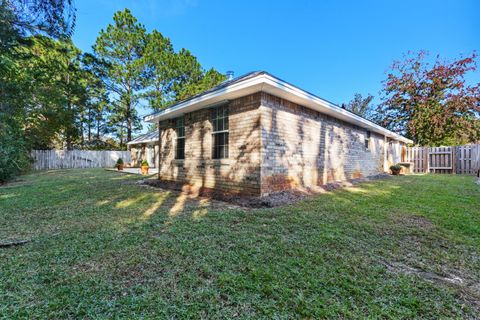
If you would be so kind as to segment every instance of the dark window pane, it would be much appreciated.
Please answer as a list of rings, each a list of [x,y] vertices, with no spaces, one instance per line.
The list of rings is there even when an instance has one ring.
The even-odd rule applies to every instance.
[[[184,137],[185,135],[184,118],[182,117],[178,118],[177,118],[175,122],[175,130],[178,138],[179,137]]]
[[[212,127],[213,131],[221,131],[228,130],[228,106],[221,106],[223,107],[219,107],[212,109],[211,113],[211,117]]]
[[[213,142],[212,157],[215,159],[228,158],[228,139],[229,135],[227,131],[222,133],[217,133],[213,135]]]
[[[176,152],[176,159],[184,159],[185,157],[185,138],[179,138],[181,139],[177,139]]]
[[[228,118],[223,118],[222,124],[223,130],[228,130]]]
[[[176,119],[175,120],[175,130],[177,137],[176,142],[175,158],[178,159],[184,159],[185,157],[185,132],[184,121],[184,117],[180,117]]]
[[[219,145],[218,148],[218,150],[219,158],[223,158],[224,156],[224,147],[223,145]]]

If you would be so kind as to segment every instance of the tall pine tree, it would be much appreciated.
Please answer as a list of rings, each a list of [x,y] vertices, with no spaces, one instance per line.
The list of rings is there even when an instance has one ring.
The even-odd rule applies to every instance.
[[[94,51],[98,58],[101,59],[106,67],[104,74],[104,82],[107,88],[112,94],[111,96],[115,101],[114,105],[115,123],[120,126],[125,126],[126,136],[126,140],[131,140],[133,131],[140,126],[140,119],[136,107],[139,102],[141,90],[145,87],[144,81],[146,69],[145,62],[143,58],[147,41],[147,34],[144,26],[138,22],[128,9],[115,13],[113,20],[113,24],[108,25],[105,30],[101,30],[94,46]],[[122,142],[125,142],[124,136],[121,137]]]

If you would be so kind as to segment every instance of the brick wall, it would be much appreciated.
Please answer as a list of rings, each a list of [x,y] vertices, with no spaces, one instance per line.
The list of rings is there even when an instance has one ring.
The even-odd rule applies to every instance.
[[[159,163],[159,179],[180,182],[191,186],[193,190],[212,189],[220,191],[258,195],[286,189],[318,186],[330,182],[374,175],[385,171],[384,136],[371,132],[369,148],[365,147],[366,129],[359,127],[263,92],[259,92],[229,102],[229,159],[212,160],[212,138],[211,109],[199,110],[185,115],[185,160],[175,160],[176,133],[174,129],[175,123],[173,119],[160,122]]]
[[[262,167],[261,172],[261,193],[266,194],[275,191],[306,186],[316,186],[335,181],[361,177],[377,174],[384,171],[384,136],[372,132],[368,150],[365,146],[364,140],[366,135],[366,130],[266,93],[262,93],[260,110],[261,118]]]
[[[229,159],[212,160],[212,138],[211,109],[205,109],[185,114],[185,160],[175,160],[176,134],[174,128],[174,119],[159,122],[160,135],[159,148],[159,179],[174,181],[188,184],[195,191],[205,189],[214,189],[219,191],[238,192],[255,195],[260,194],[260,115],[259,110],[261,93],[255,93],[229,102]]]

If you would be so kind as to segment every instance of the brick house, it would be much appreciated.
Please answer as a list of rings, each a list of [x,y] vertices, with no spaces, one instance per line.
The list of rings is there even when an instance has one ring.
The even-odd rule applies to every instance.
[[[267,195],[272,192],[296,188],[313,187],[335,181],[369,176],[388,171],[389,164],[400,162],[401,147],[412,141],[271,75],[266,72],[253,72],[228,81],[207,91],[175,104],[164,110],[145,117],[145,121],[158,123],[158,157],[159,179],[178,182],[189,186],[194,190],[211,190],[256,195]]]

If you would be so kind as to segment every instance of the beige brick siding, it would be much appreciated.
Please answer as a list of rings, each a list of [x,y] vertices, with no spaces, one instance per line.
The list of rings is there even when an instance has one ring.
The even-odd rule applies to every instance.
[[[185,160],[175,160],[175,154],[176,134],[174,128],[174,120],[167,120],[159,123],[160,135],[160,146],[159,159],[160,165],[159,178],[163,180],[170,180],[185,183],[192,186],[194,190],[207,189],[256,195],[260,194],[260,117],[259,110],[261,93],[257,93],[228,102],[229,104],[229,159],[212,160],[212,138],[211,109],[205,109],[185,114]]]
[[[320,185],[334,181],[373,175],[383,172],[384,158],[384,137],[372,132],[370,140],[369,149],[365,148],[364,142],[366,130],[288,101],[262,92],[260,109],[261,117],[261,129],[262,145],[261,194],[267,194],[271,192],[291,188]]]
[[[176,134],[174,128],[174,119],[159,122],[159,179],[185,183],[195,190],[212,189],[220,191],[258,195],[286,189],[316,186],[335,181],[369,176],[383,172],[386,158],[384,153],[385,137],[372,131],[368,150],[364,144],[367,130],[263,92],[259,92],[229,102],[229,159],[212,160],[212,138],[211,109],[203,109],[185,115],[185,160],[175,160]]]

